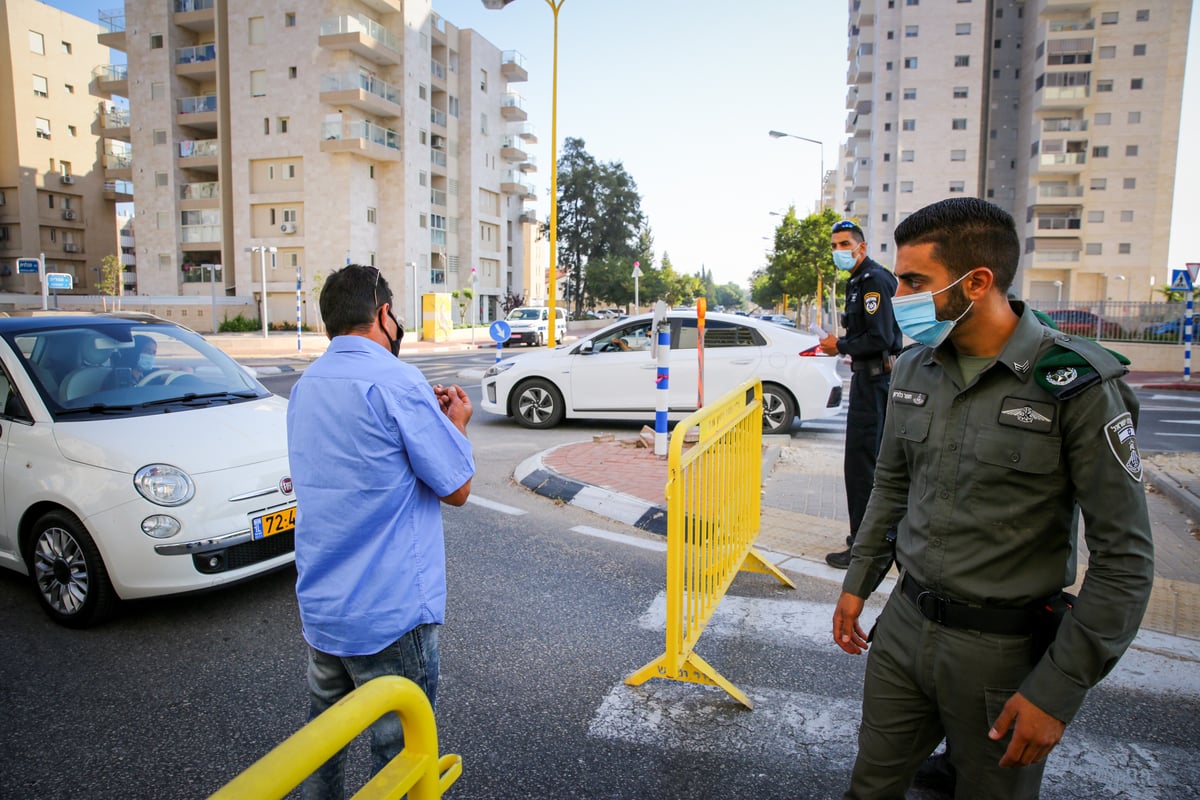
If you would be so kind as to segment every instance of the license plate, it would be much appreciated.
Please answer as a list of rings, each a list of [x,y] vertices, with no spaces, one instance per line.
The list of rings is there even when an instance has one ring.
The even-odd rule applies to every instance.
[[[293,530],[295,526],[296,506],[288,508],[253,518],[252,523],[252,539],[257,540]]]

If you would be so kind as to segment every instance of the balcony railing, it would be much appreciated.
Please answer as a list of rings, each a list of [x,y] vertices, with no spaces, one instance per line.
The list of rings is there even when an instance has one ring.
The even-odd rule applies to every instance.
[[[128,77],[127,69],[127,65],[99,65],[93,70],[93,74],[98,81],[105,82],[125,81]]]
[[[1038,196],[1044,198],[1067,198],[1082,197],[1084,193],[1084,186],[1077,186],[1041,185],[1038,188]]]
[[[1044,166],[1065,165],[1081,165],[1086,163],[1086,153],[1044,153],[1039,156],[1039,164]]]
[[[447,116],[446,112],[436,109],[431,108],[430,117],[431,122],[442,127],[446,127]]]
[[[180,158],[203,158],[218,157],[219,151],[219,139],[206,139],[204,140],[183,140],[178,143],[179,155]]]
[[[1090,94],[1089,87],[1085,85],[1083,86],[1047,86],[1042,89],[1044,100],[1082,100],[1088,98]]]
[[[104,158],[104,168],[112,170],[119,169],[131,169],[133,158],[131,153],[105,153]]]
[[[347,72],[343,73],[324,75],[321,80],[321,92],[328,92],[360,89],[395,104],[400,104],[402,99],[402,93],[396,86],[370,75],[365,75],[360,72]]]
[[[217,242],[221,241],[221,225],[185,225],[181,229],[181,241],[184,243],[198,243]]]
[[[125,20],[125,12],[123,7],[118,9],[103,11],[98,11],[98,19],[100,26],[104,28],[109,33],[118,33],[126,31]]]
[[[396,36],[377,22],[362,14],[323,19],[320,26],[320,35],[324,36],[348,33],[361,33],[375,40],[396,51],[402,51],[402,44]]]
[[[447,167],[447,157],[445,152],[431,148],[431,163],[438,166]]]
[[[447,195],[446,191],[433,189],[431,192],[431,204],[439,206],[447,206]]]
[[[103,187],[105,192],[129,195],[133,195],[133,185],[131,181],[120,180],[104,182]]]
[[[130,127],[130,112],[126,109],[111,109],[104,114],[102,118],[102,124],[105,129]]]
[[[513,50],[507,50],[502,52],[502,66],[505,64],[513,64],[523,69],[526,69],[526,59],[519,51]]]
[[[1095,19],[1087,20],[1057,20],[1051,21],[1048,25],[1048,31],[1052,33],[1094,30],[1095,26]]]
[[[1079,132],[1088,130],[1088,120],[1044,119],[1042,127],[1042,132]]]
[[[181,98],[178,102],[179,114],[204,113],[212,113],[217,111],[218,103],[216,95],[209,95],[207,96],[201,96]]]
[[[446,75],[446,64],[435,59],[431,59],[431,72],[434,77],[445,79]]]
[[[1082,221],[1080,218],[1050,217],[1039,217],[1037,220],[1037,230],[1080,230]]]
[[[187,64],[211,61],[216,59],[216,49],[215,44],[208,44],[186,47],[177,48],[176,53],[176,64]]]
[[[174,9],[176,13],[184,13],[196,11],[212,9],[214,6],[214,0],[175,0]]]
[[[502,107],[508,107],[515,108],[521,111],[525,111],[525,101],[522,95],[512,92],[505,94],[502,100]]]
[[[180,185],[180,200],[215,199],[219,197],[220,189],[220,182],[199,182]]]
[[[372,123],[363,121],[335,121],[325,122],[322,127],[322,139],[327,140],[354,139],[365,139],[375,144],[398,150],[400,149],[400,136],[395,130],[383,128]]]

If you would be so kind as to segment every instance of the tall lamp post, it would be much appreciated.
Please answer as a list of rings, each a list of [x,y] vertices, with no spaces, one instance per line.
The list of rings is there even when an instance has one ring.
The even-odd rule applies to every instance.
[[[557,131],[556,124],[557,102],[558,14],[566,0],[544,0],[553,12],[552,109],[551,116],[551,170],[550,245],[549,279],[548,294],[548,344],[551,349],[556,348],[557,280]],[[502,9],[515,0],[481,0],[485,8],[492,10]]]
[[[261,291],[262,295],[261,299],[262,333],[265,339],[268,335],[267,285],[266,260],[267,252],[273,254],[277,252],[277,247],[259,246],[253,246],[246,249],[246,252],[251,253],[258,252],[260,256],[261,280]]]
[[[818,187],[818,208],[821,213],[825,210],[824,180],[825,176],[823,146],[823,141],[775,130],[769,130],[769,136],[774,139],[791,138],[817,144],[820,148],[820,171]],[[834,281],[831,285],[831,295],[830,302],[832,319],[836,319],[836,272]],[[818,309],[822,306],[823,295],[822,280],[822,271],[818,265],[817,274]],[[823,308],[820,315],[823,322]]]

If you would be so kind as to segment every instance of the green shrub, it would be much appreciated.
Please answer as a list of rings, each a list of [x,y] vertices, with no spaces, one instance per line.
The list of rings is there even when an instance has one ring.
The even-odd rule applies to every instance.
[[[261,329],[261,321],[254,319],[248,319],[240,313],[235,317],[226,319],[221,322],[219,326],[219,332],[253,332]]]

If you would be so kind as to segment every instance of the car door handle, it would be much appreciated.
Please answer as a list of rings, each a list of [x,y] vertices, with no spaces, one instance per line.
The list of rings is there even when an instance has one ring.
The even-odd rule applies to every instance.
[[[730,363],[737,365],[745,365],[755,363],[750,359],[740,359],[738,360],[734,360]]]
[[[652,362],[648,364],[644,364],[640,365],[640,369],[649,370],[655,370],[658,368],[658,364],[656,362]]]

